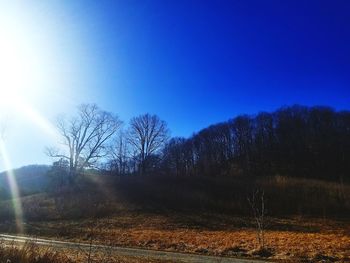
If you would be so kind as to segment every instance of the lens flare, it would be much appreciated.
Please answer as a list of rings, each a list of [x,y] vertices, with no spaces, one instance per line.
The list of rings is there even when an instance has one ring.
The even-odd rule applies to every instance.
[[[2,138],[0,138],[0,153],[3,164],[6,169],[6,174],[12,197],[12,203],[15,215],[16,224],[18,233],[24,233],[23,218],[23,214],[22,205],[20,199],[18,187],[15,177],[15,174],[13,173],[11,164],[7,151],[5,144]]]
[[[45,90],[43,83],[49,80],[47,77],[45,63],[45,45],[41,46],[41,43],[46,43],[44,38],[42,38],[30,27],[30,23],[23,23],[26,19],[25,14],[21,12],[21,5],[17,4],[13,5],[4,3],[0,9],[0,110],[0,124],[3,124],[3,118],[8,115],[12,119],[16,120],[19,117],[32,123],[52,139],[57,141],[59,137],[54,127],[43,116],[34,105],[45,98]],[[4,141],[0,133],[0,157],[7,172],[7,177],[12,197],[13,205],[18,231],[23,233],[23,212],[18,188],[15,175],[12,171],[13,167]]]
[[[13,100],[12,104],[8,106],[14,112],[15,112],[19,115],[23,116],[35,124],[43,131],[53,139],[57,141],[59,137],[57,131],[48,120],[43,117],[36,109],[29,104],[24,101],[24,99],[19,96],[18,96],[16,100]]]
[[[26,31],[23,25],[17,21],[14,17],[7,16],[1,12],[0,15],[0,72],[0,90],[2,99],[10,103],[16,99],[19,95],[23,96],[27,98],[30,97],[39,96],[42,91],[42,87],[39,84],[44,77],[41,62],[40,64],[41,58],[37,45]]]
[[[24,233],[23,218],[23,213],[21,201],[19,191],[14,172],[12,171],[13,167],[11,164],[10,158],[3,139],[0,135],[0,156],[2,160],[4,168],[6,169],[6,174],[12,197],[12,203],[14,211],[17,229],[18,233]],[[36,125],[48,135],[57,140],[58,136],[57,132],[52,126],[41,114],[28,104],[22,98],[18,96],[15,100],[11,100],[11,103],[3,103],[8,109],[24,117]]]

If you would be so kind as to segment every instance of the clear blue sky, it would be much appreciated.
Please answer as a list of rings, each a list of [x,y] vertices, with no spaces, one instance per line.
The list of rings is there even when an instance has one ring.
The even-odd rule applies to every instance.
[[[187,136],[211,124],[226,120],[242,113],[252,114],[261,111],[271,111],[283,105],[297,104],[312,105],[328,105],[340,109],[349,109],[350,93],[350,1],[344,1],[203,1],[160,0],[156,1],[85,1],[24,1],[11,8],[12,16],[21,16],[22,26],[40,46],[41,57],[45,53],[44,65],[49,77],[42,84],[40,99],[33,100],[32,104],[50,121],[58,114],[83,102],[95,102],[102,108],[116,113],[126,122],[133,116],[146,112],[155,113],[167,121],[174,136]],[[50,140],[28,122],[13,124],[21,129],[8,139],[14,167],[31,163],[49,162],[43,153],[44,147]],[[30,134],[30,143],[25,137],[24,129]],[[28,156],[28,148],[32,154]]]

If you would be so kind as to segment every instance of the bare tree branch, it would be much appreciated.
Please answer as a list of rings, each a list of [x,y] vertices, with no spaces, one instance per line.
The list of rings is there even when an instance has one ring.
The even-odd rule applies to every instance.
[[[86,167],[91,166],[97,162],[99,158],[105,156],[106,145],[108,142],[118,130],[122,123],[117,116],[115,116],[98,108],[98,106],[94,104],[83,104],[78,107],[78,114],[69,120],[62,118],[58,119],[57,123],[57,127],[63,139],[62,145],[66,146],[66,153],[60,153],[57,149],[49,148],[45,151],[50,157],[59,158],[64,158],[69,160],[71,174],[79,172]]]
[[[145,160],[152,155],[158,152],[169,138],[169,133],[166,122],[162,120],[156,115],[145,114],[131,119],[130,124],[129,132],[128,141],[135,149],[138,152],[140,160],[140,172],[143,173],[145,169]]]

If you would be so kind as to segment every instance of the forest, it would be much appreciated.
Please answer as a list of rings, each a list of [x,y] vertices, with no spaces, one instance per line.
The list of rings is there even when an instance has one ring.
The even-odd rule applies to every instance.
[[[119,176],[136,175],[164,175],[199,176],[236,176],[240,175],[259,176],[270,176],[274,175],[325,180],[340,182],[349,181],[350,163],[350,111],[336,111],[330,107],[322,106],[309,107],[297,105],[280,108],[273,112],[261,112],[255,115],[241,115],[220,123],[214,124],[195,133],[188,138],[178,137],[171,138],[167,123],[155,115],[145,114],[131,119],[129,125],[124,125],[115,115],[102,111],[95,105],[81,105],[79,109],[78,116],[68,121],[62,119],[58,124],[68,155],[60,153],[58,149],[48,148],[49,156],[59,158],[53,163],[55,167],[72,174],[96,168],[101,172]]]
[[[188,0],[48,1],[0,1],[0,263],[102,263],[217,262],[226,263],[251,262],[350,263],[350,33],[350,1],[239,1]]]
[[[90,242],[130,247],[234,257],[263,258],[307,262],[344,262],[348,257],[348,219],[350,215],[349,189],[350,127],[350,112],[337,110],[322,106],[309,107],[297,105],[280,108],[273,112],[261,112],[255,115],[241,115],[227,121],[212,125],[197,132],[188,138],[171,137],[167,123],[156,115],[144,114],[133,118],[127,123],[122,122],[117,115],[103,110],[94,104],[83,104],[78,107],[75,115],[57,119],[57,129],[60,135],[59,147],[48,147],[45,153],[53,159],[53,165],[33,165],[0,174],[0,182],[4,187],[0,188],[0,232],[15,234],[24,230],[26,234],[76,242]],[[16,178],[19,196],[15,199],[7,184],[9,174]],[[21,205],[20,213],[13,208],[13,200],[19,200]],[[86,255],[82,255],[82,262],[86,262]],[[70,252],[70,258],[76,255]],[[20,217],[21,224],[16,223]]]

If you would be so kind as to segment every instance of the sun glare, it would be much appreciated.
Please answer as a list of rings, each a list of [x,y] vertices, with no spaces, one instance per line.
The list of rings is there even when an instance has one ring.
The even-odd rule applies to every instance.
[[[43,89],[39,84],[42,78],[41,69],[39,65],[40,57],[42,53],[32,42],[28,35],[21,31],[19,27],[14,23],[9,23],[12,21],[6,21],[0,20],[0,110],[3,116],[8,113],[20,115],[28,119],[44,130],[47,134],[55,136],[55,132],[48,121],[35,109],[31,103],[31,99],[36,98],[42,99]]]
[[[40,71],[35,60],[34,50],[31,50],[26,39],[21,37],[16,31],[12,32],[4,27],[0,27],[0,90],[3,103],[11,103],[19,96],[26,96],[33,92],[37,93],[38,91],[35,87],[36,81],[39,79]]]
[[[5,21],[4,17],[0,17],[0,125],[6,115],[19,116],[28,120],[45,132],[47,134],[53,137],[57,136],[55,130],[51,125],[33,105],[31,99],[40,97],[42,92],[40,83],[42,78],[42,72],[39,65],[41,51],[33,44],[25,33],[21,31],[21,27],[9,21]],[[17,228],[20,233],[24,231],[22,222],[23,216],[21,203],[15,175],[12,171],[11,159],[7,151],[5,143],[0,135],[0,159],[4,168],[7,172],[8,183],[12,196],[13,207],[16,218]]]
[[[11,103],[19,97],[26,98],[26,100],[40,96],[43,88],[41,84],[44,78],[43,70],[44,70],[43,64],[45,51],[38,40],[33,33],[34,32],[31,26],[23,20],[21,20],[22,14],[15,12],[16,9],[6,8],[6,4],[4,10],[0,10],[0,88],[1,104],[6,106]]]
[[[0,137],[0,157],[3,164],[6,169],[7,180],[9,185],[12,197],[12,203],[16,221],[17,229],[18,233],[22,233],[24,232],[23,223],[23,218],[22,205],[20,200],[18,187],[17,184],[14,173],[12,172],[12,168],[10,160],[7,151],[6,147],[4,143],[3,138]]]

